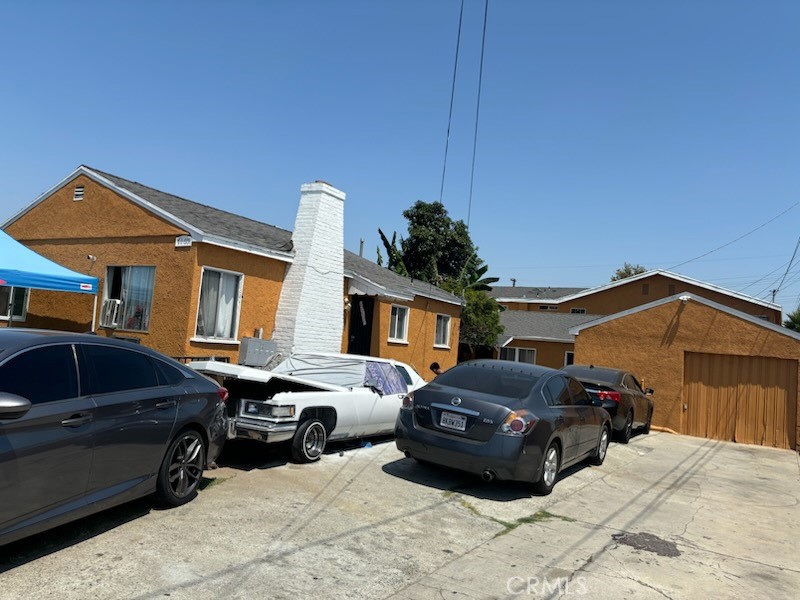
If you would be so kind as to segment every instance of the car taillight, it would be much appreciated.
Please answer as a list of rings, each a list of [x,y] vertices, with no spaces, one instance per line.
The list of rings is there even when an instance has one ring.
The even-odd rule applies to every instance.
[[[223,403],[227,403],[227,401],[229,397],[229,393],[227,389],[223,387],[219,387],[217,391],[218,395],[219,395],[220,399]]]
[[[512,411],[507,417],[500,428],[501,432],[513,435],[523,435],[529,432],[538,421],[537,417],[528,411],[523,410]]]
[[[413,394],[408,394],[403,397],[401,407],[402,410],[413,410]]]
[[[598,397],[601,401],[610,400],[619,403],[621,400],[621,392],[601,390],[596,393]]]

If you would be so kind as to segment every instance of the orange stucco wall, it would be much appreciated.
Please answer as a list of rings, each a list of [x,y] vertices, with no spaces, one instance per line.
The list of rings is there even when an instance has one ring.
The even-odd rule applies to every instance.
[[[557,369],[563,368],[565,362],[565,353],[568,351],[573,351],[574,344],[566,342],[538,341],[533,340],[512,340],[507,347],[526,348],[532,348],[536,350],[536,364],[542,366]],[[499,358],[499,350],[495,348],[494,357]]]
[[[575,337],[575,364],[592,364],[628,370],[636,374],[644,386],[655,389],[653,424],[667,427],[679,432],[685,432],[686,418],[683,408],[684,352],[692,352],[752,356],[761,356],[797,360],[800,355],[800,341],[691,300],[686,303],[678,300],[585,329]]]
[[[429,367],[432,362],[438,362],[441,368],[445,370],[455,365],[457,361],[461,307],[427,298],[417,297],[413,302],[392,301],[384,298],[376,298],[373,318],[372,341],[371,345],[373,354],[380,357],[393,358],[409,364],[426,380],[433,378]],[[392,304],[409,307],[409,315],[407,343],[389,342],[389,334]],[[436,314],[450,315],[450,345],[447,349],[434,347]]]
[[[781,316],[780,311],[772,309],[724,294],[688,284],[660,274],[654,275],[609,289],[591,294],[578,299],[556,305],[558,311],[544,311],[539,308],[543,303],[537,302],[526,303],[510,302],[503,304],[510,310],[523,310],[568,313],[574,308],[584,308],[588,314],[608,315],[616,313],[682,292],[689,292],[754,316],[766,315],[771,323],[780,324]],[[643,294],[643,284],[648,285],[648,294]],[[674,291],[670,294],[670,285],[674,285]]]

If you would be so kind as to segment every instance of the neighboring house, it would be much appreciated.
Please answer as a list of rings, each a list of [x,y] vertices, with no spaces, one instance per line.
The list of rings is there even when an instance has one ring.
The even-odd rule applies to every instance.
[[[293,232],[185,199],[82,165],[2,226],[6,232],[35,251],[69,268],[100,277],[100,301],[97,308],[98,334],[132,339],[175,357],[213,357],[236,361],[242,337],[261,337],[274,340],[279,351],[341,351],[395,358],[410,364],[426,377],[429,363],[436,361],[446,368],[456,363],[461,304],[458,298],[438,288],[397,275],[343,249],[344,193],[323,182],[303,185]],[[22,290],[14,303],[14,326],[53,328],[88,332],[92,322],[91,298],[64,298],[55,293]]]
[[[570,331],[575,337],[575,359],[577,363],[610,366],[632,371],[640,378],[645,386],[655,389],[653,424],[689,435],[783,448],[799,449],[800,439],[797,417],[800,407],[798,392],[798,359],[800,355],[800,334],[780,326],[694,294],[681,293],[573,327]]]
[[[558,368],[568,363],[574,350],[573,340],[568,330],[577,323],[568,321],[572,317],[583,322],[624,311],[680,293],[694,294],[774,324],[781,323],[781,309],[779,305],[663,270],[654,270],[593,288],[494,287],[490,294],[507,310],[500,315],[505,331],[498,339],[496,356]],[[525,352],[513,351],[512,348],[525,348]]]

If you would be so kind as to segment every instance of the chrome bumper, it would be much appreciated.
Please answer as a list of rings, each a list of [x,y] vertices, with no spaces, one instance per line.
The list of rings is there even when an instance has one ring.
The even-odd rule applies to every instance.
[[[277,423],[266,420],[238,417],[229,419],[227,439],[252,439],[269,443],[276,442],[286,441],[291,439],[296,431],[298,426],[297,422],[283,423]]]

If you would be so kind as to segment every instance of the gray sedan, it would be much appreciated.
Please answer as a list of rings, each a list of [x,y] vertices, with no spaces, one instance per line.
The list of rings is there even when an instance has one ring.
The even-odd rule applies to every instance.
[[[528,481],[540,494],[551,492],[559,471],[589,457],[597,464],[601,464],[605,458],[611,431],[610,417],[606,411],[596,406],[579,382],[561,371],[515,362],[492,360],[478,360],[460,364],[437,377],[434,381],[405,399],[395,429],[397,447],[408,457],[482,475],[485,480],[500,479]]]

